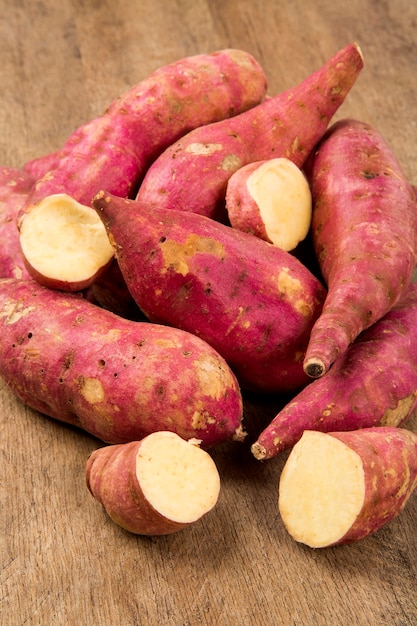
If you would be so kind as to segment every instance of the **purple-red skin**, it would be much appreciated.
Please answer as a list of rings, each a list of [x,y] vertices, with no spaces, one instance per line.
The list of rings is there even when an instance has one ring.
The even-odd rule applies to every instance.
[[[126,198],[136,192],[138,185],[146,170],[159,153],[183,134],[197,126],[235,115],[259,103],[265,96],[267,83],[264,71],[250,54],[239,50],[223,50],[217,52],[188,57],[158,69],[148,77],[111,103],[104,114],[77,128],[58,152],[58,161],[36,184],[22,210],[20,219],[36,204],[49,195],[60,193],[66,193],[80,203],[90,206],[92,198],[105,185],[111,192]]]
[[[21,169],[6,167],[0,167],[0,239],[1,243],[0,250],[0,278],[20,278],[33,280],[27,269],[22,255],[19,238],[19,233],[17,225],[17,217],[20,210],[35,182],[32,176]]]
[[[257,106],[231,119],[209,124],[191,131],[166,149],[151,166],[146,174],[136,197],[145,204],[197,213],[222,221],[226,221],[225,200],[227,182],[231,175],[247,163],[277,157],[287,157],[301,168],[307,157],[326,130],[330,120],[344,101],[363,67],[363,58],[358,46],[354,43],[346,46],[325,63],[323,67],[306,78],[302,83],[275,96],[269,97]]]
[[[414,192],[393,152],[378,131],[367,123],[353,119],[342,119],[330,127],[305,167],[313,197],[312,239],[321,273],[329,290],[322,313],[313,328],[304,366],[307,373],[314,378],[323,375],[361,331],[373,324],[390,310],[408,286],[417,261],[417,206]]]
[[[344,537],[338,539],[337,544],[345,544],[358,541],[371,535],[384,526],[401,513],[417,485],[417,436],[412,432],[403,428],[385,426],[345,432],[333,432],[328,434],[342,442],[357,453],[360,457],[364,468],[365,488],[364,504],[356,520]]]
[[[235,375],[216,351],[199,338],[180,330],[145,322],[136,322],[122,318],[79,297],[41,287],[34,282],[9,279],[0,281],[0,375],[9,389],[26,405],[48,416],[73,425],[108,443],[122,443],[138,440],[156,430],[169,430],[186,439],[195,438],[202,440],[202,447],[208,447],[227,440],[242,438],[242,399]]]
[[[136,462],[142,441],[133,441],[128,443],[103,447],[94,451],[87,460],[86,469],[86,481],[87,487],[95,499],[102,504],[111,519],[120,526],[132,533],[144,535],[164,535],[179,531],[189,524],[173,521],[160,514],[146,499],[137,478],[136,469]]]
[[[25,163],[22,169],[36,180],[43,178],[48,172],[54,169],[59,165],[60,155],[60,151],[58,150],[53,152],[33,158]]]
[[[326,292],[319,280],[294,256],[260,239],[199,214],[163,209],[143,207],[139,201],[123,199],[101,191],[92,203],[105,226],[126,284],[139,307],[151,321],[181,328],[204,339],[222,355],[234,371],[242,387],[257,391],[274,392],[298,389],[309,381],[302,368],[302,361],[312,325],[320,313]]]
[[[400,301],[384,317],[362,333],[335,362],[331,369],[322,377],[313,381],[303,389],[276,415],[272,421],[260,434],[252,447],[253,455],[260,460],[273,458],[281,452],[293,446],[301,437],[305,430],[314,430],[323,432],[336,431],[348,431],[377,426],[401,426],[413,415],[417,405],[417,370],[416,366],[417,352],[417,283],[411,283]]]

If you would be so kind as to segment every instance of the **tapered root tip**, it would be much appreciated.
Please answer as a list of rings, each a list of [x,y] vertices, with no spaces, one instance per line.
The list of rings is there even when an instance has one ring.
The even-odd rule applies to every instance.
[[[254,457],[258,460],[264,460],[267,456],[265,447],[260,444],[256,441],[251,447],[251,452]]]
[[[304,364],[304,372],[311,378],[315,379],[319,378],[325,374],[326,370],[325,364],[319,359],[308,359]]]

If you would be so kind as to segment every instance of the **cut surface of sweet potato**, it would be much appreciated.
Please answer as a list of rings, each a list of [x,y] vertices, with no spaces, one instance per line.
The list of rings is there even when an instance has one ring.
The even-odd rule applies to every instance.
[[[312,212],[312,200],[308,183],[302,171],[291,161],[285,158],[276,158],[265,162],[248,177],[247,186],[249,194],[259,209],[268,240],[272,243],[288,251],[292,250],[306,237],[310,227]]]
[[[54,194],[43,199],[25,216],[20,225],[20,243],[25,261],[29,270],[38,281],[46,286],[71,291],[76,291],[86,288],[109,264],[114,256],[114,252],[101,221],[95,212],[91,208],[79,203],[66,194]]]
[[[219,495],[220,487],[220,478],[215,464],[210,455],[191,441],[186,441],[171,432],[159,432],[144,439],[138,451],[136,459],[136,475],[144,497],[160,515],[172,521],[182,524],[187,524],[196,521],[215,506]]]
[[[288,532],[295,540],[314,548],[325,547],[336,543],[345,536],[361,512],[365,497],[365,478],[362,460],[358,453],[339,440],[325,433],[313,431],[305,431],[301,438],[293,448],[283,469],[280,480],[278,504],[281,517]]]

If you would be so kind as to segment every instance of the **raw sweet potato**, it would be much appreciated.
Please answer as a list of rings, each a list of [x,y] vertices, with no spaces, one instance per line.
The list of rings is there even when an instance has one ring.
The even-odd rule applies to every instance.
[[[21,246],[28,265],[37,281],[51,287],[72,291],[86,288],[107,265],[111,258],[111,249],[100,231],[103,227],[91,207],[92,197],[105,185],[108,190],[123,197],[135,194],[139,183],[149,165],[164,148],[193,128],[240,113],[262,101],[266,91],[266,78],[262,69],[252,56],[243,51],[230,49],[186,58],[161,68],[110,104],[104,114],[77,129],[58,152],[58,162],[52,154],[53,169],[47,172],[37,183],[22,209],[19,220]],[[82,254],[84,258],[82,274],[72,272],[73,263]],[[34,171],[33,163],[28,169]]]
[[[186,441],[174,433],[165,431],[159,431],[151,434],[139,441],[99,448],[92,453],[87,461],[86,474],[87,486],[93,496],[101,503],[112,520],[125,529],[133,533],[145,535],[162,535],[176,532],[197,521],[216,506],[220,490],[220,478],[215,464],[209,454],[198,446],[198,442],[192,440]]]
[[[137,197],[142,203],[198,213],[221,220],[225,218],[225,197],[227,182],[232,174],[247,163],[277,157],[288,157],[300,168],[325,131],[330,120],[341,105],[355,82],[363,66],[363,57],[357,44],[350,44],[342,49],[300,84],[266,100],[260,104],[232,119],[209,124],[191,131],[166,149],[150,167],[139,189]]]
[[[300,242],[304,240],[310,229],[312,209],[312,200],[309,185],[303,172],[292,160],[283,157],[247,164],[235,172],[228,181],[226,192],[226,208],[230,224],[235,228],[259,237],[287,251],[293,251]]]
[[[332,545],[350,543],[363,539],[374,533],[393,519],[402,511],[417,485],[417,436],[409,430],[386,426],[347,432],[325,433],[314,431],[305,431],[302,437],[292,450],[282,471],[279,486],[278,506],[283,522],[290,535],[297,541],[314,548],[320,548]]]
[[[342,119],[329,128],[306,167],[313,198],[312,238],[321,272],[328,288],[327,298],[321,315],[313,327],[304,365],[306,372],[314,378],[323,375],[361,331],[377,321],[397,302],[409,284],[417,259],[417,211],[414,193],[395,155],[377,130],[368,124],[354,119]]]
[[[296,395],[275,417],[259,436],[251,449],[255,457],[262,460],[270,458],[295,444],[306,430],[331,431],[344,431],[380,425],[401,426],[412,416],[417,406],[417,371],[416,366],[417,344],[417,283],[411,283],[407,291],[393,309],[371,327],[361,333],[358,337],[336,361],[326,375],[313,381]]]
[[[81,428],[108,443],[121,443],[137,440],[156,430],[170,430],[187,439],[195,437],[205,446],[242,436],[242,399],[235,377],[225,362],[216,351],[199,338],[178,329],[124,319],[73,294],[67,294],[38,286],[36,281],[0,280],[0,375],[9,387],[25,404],[42,413]]]
[[[124,199],[103,192],[96,195],[93,205],[102,219],[114,248],[120,269],[130,292],[140,308],[151,321],[176,326],[203,338],[223,356],[234,371],[241,386],[251,390],[278,391],[299,388],[309,380],[301,367],[312,324],[319,315],[326,291],[316,277],[292,255],[260,239],[199,214],[163,209],[143,207],[139,201]]]
[[[1,243],[0,250],[0,278],[17,278],[32,279],[25,265],[20,246],[17,224],[17,218],[19,211],[34,183],[34,179],[27,173],[22,170],[16,168],[0,167],[0,239]]]
[[[47,173],[54,169],[59,165],[60,155],[60,151],[58,150],[53,152],[33,158],[25,163],[22,169],[36,180],[43,178]]]

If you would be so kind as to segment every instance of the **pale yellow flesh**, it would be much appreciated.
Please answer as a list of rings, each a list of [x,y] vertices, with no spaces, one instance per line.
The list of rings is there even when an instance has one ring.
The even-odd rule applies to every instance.
[[[307,235],[311,224],[312,208],[312,200],[309,185],[302,171],[291,161],[285,158],[276,158],[268,161],[259,166],[247,179],[247,190],[258,207],[269,240],[275,245],[287,251],[293,250]]]
[[[101,268],[106,266],[114,254],[104,226],[96,212],[91,208],[77,202],[67,194],[56,194],[47,197],[38,204],[25,216],[20,229],[20,241],[23,254],[30,265],[42,276],[52,279],[72,283],[81,282],[96,274]]]
[[[336,543],[344,537],[357,518],[363,506],[365,494],[365,482],[363,466],[359,455],[339,440],[327,434],[313,431],[306,431],[292,450],[283,469],[280,480],[278,504],[281,517],[288,532],[295,540],[314,548],[325,547]]]
[[[195,442],[187,442],[174,433],[162,431],[148,436],[143,440],[136,459],[136,475],[144,496],[149,503],[162,515],[166,518],[179,523],[191,523],[197,520],[214,507],[217,502],[220,490],[220,478],[215,464],[210,455],[199,447]]]

